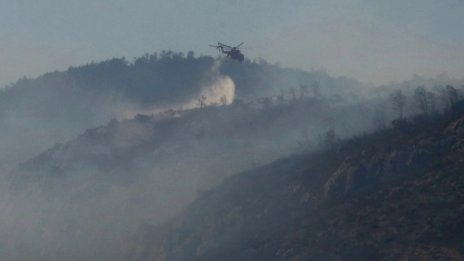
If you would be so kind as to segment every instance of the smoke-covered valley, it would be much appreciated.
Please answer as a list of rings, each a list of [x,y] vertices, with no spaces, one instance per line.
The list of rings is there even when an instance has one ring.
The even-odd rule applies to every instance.
[[[368,85],[346,77],[332,77],[325,72],[283,68],[262,61],[226,62],[206,56],[196,57],[192,54],[165,52],[158,54],[146,55],[129,62],[124,59],[114,59],[46,74],[35,79],[21,79],[0,92],[0,163],[2,175],[0,226],[0,257],[7,260],[122,260],[127,244],[141,226],[163,224],[179,214],[198,197],[232,175],[265,165],[277,159],[305,152],[334,148],[340,139],[364,136],[373,131],[389,128],[393,119],[401,126],[403,118],[438,115],[453,108],[464,81],[443,77],[427,79],[418,76],[407,82],[377,87]]]

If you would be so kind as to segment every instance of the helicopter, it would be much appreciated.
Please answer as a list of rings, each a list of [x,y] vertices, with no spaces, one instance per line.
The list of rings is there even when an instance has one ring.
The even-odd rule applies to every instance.
[[[219,50],[221,53],[226,55],[226,57],[242,62],[244,61],[244,56],[239,49],[244,43],[243,42],[238,45],[234,47],[226,45],[222,43],[218,42],[217,45],[210,45],[208,46],[213,47]]]

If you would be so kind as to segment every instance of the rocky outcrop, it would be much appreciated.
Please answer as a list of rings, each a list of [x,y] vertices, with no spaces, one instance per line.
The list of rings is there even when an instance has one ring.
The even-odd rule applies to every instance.
[[[351,156],[345,159],[338,169],[334,172],[324,186],[324,195],[327,197],[331,197],[343,195],[351,192],[364,185],[377,181],[385,180],[415,168],[417,168],[422,164],[422,160],[427,158],[428,153],[420,150],[414,150],[410,151],[394,151],[388,154],[379,154],[369,159],[364,156],[356,158],[356,159]]]
[[[347,157],[343,162],[339,168],[335,171],[327,182],[324,186],[324,194],[327,196],[333,196],[337,194],[342,194],[350,192],[360,186],[367,180],[368,176],[368,168],[364,165],[359,163],[351,157]]]
[[[388,180],[404,175],[410,175],[425,169],[432,164],[434,159],[451,151],[461,152],[464,151],[464,117],[449,123],[441,135],[418,138],[416,142],[403,150],[383,151],[378,152],[373,155],[363,151],[358,155],[354,156],[352,155],[348,156],[330,177],[324,186],[324,195],[327,197],[341,196],[351,192],[364,185],[376,182]]]
[[[461,137],[464,136],[464,118],[460,118],[447,125],[449,126],[445,129],[445,133],[458,135],[459,136]]]

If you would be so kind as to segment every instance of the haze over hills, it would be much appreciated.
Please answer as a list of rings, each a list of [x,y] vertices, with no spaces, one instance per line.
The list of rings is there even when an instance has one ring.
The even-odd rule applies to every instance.
[[[338,0],[287,1],[275,0],[209,0],[195,1],[175,0],[103,1],[18,0],[0,3],[0,260],[27,261],[135,260],[180,261],[203,260],[464,260],[462,163],[464,123],[464,0],[398,0],[394,1]]]
[[[461,101],[461,111],[454,115],[448,115],[433,119],[418,119],[399,128],[380,131],[364,137],[346,140],[332,148],[282,159],[271,164],[233,176],[217,187],[202,195],[180,215],[168,223],[156,226],[148,225],[141,227],[138,235],[128,242],[127,258],[133,260],[460,260],[464,258],[463,202],[464,196],[463,158],[464,140],[464,107]]]
[[[251,178],[261,171],[257,167],[290,155],[333,149],[340,140],[387,128],[393,120],[396,127],[403,127],[405,117],[419,116],[432,118],[454,109],[462,94],[459,80],[445,78],[437,79],[416,78],[406,83],[376,88],[345,77],[334,78],[322,72],[308,72],[271,65],[264,61],[222,62],[210,57],[196,57],[192,54],[164,52],[158,55],[147,55],[128,63],[125,59],[116,59],[46,74],[36,79],[22,79],[0,92],[0,128],[4,134],[0,140],[5,149],[0,151],[4,181],[2,207],[7,210],[0,214],[0,241],[3,247],[0,256],[10,260],[110,260],[123,259],[122,250],[135,258],[152,258],[157,250],[167,248],[138,234],[139,228],[148,223],[147,238],[171,238],[170,234],[153,232],[151,227],[169,221],[184,211],[199,195],[202,199],[188,208],[193,209],[204,200],[204,192],[221,184],[224,179],[247,170]],[[143,248],[143,255],[125,247],[128,243]],[[279,178],[270,178],[268,184],[271,195]],[[296,203],[290,198],[283,198],[281,203],[293,207]],[[180,252],[179,260],[190,260],[190,252]],[[216,208],[215,202],[205,204],[205,213]],[[231,241],[236,240],[234,227],[224,226],[231,229]],[[336,168],[340,163],[338,158],[332,162],[329,168]],[[242,192],[234,188],[230,201]],[[328,177],[324,169],[320,174],[320,181]],[[132,242],[133,235],[139,235],[142,241]],[[320,183],[314,182],[316,190],[324,189]],[[294,172],[293,166],[281,171]],[[274,168],[278,162],[263,168]],[[176,244],[184,245],[182,237]],[[348,149],[342,156],[352,154]]]
[[[322,72],[306,72],[294,69],[286,69],[260,61],[256,62],[246,61],[242,64],[228,63],[221,63],[210,57],[195,57],[193,53],[185,54],[168,51],[157,54],[146,55],[131,62],[118,58],[78,67],[71,67],[66,71],[48,73],[35,79],[24,78],[0,91],[0,128],[3,134],[0,140],[1,146],[10,148],[2,156],[1,164],[6,168],[10,168],[21,161],[34,155],[58,142],[63,142],[76,136],[89,128],[105,124],[114,118],[129,118],[138,113],[151,113],[169,109],[195,107],[200,96],[208,96],[206,103],[219,102],[221,96],[226,96],[229,104],[235,98],[253,100],[259,97],[268,97],[275,96],[282,92],[288,93],[289,88],[299,88],[300,84],[311,85],[316,81],[326,90],[337,88],[350,89],[359,86],[357,81],[346,78],[333,78]]]
[[[192,52],[185,56],[179,53],[164,52],[159,55],[147,55],[129,63],[122,58],[46,74],[36,79],[22,79],[0,92],[1,103],[2,155],[2,174],[8,179],[3,183],[5,196],[2,206],[9,210],[3,216],[2,231],[11,236],[1,239],[5,246],[6,258],[26,259],[35,258],[36,251],[41,248],[45,257],[58,256],[70,260],[78,251],[77,260],[85,257],[94,258],[97,251],[99,258],[114,257],[115,244],[142,222],[161,222],[178,212],[201,191],[209,188],[231,174],[272,160],[308,145],[308,122],[300,121],[308,107],[334,114],[343,108],[334,108],[322,97],[331,93],[349,93],[359,88],[358,82],[345,78],[333,78],[324,73],[281,68],[264,62],[222,63],[210,57],[194,57]],[[321,134],[328,128],[327,119],[313,118],[313,131]],[[105,215],[115,216],[114,222],[102,222]],[[54,236],[44,241],[44,232]],[[290,133],[286,132],[288,125],[296,129]],[[263,124],[269,127],[265,132],[261,129]],[[103,238],[113,238],[107,242]]]

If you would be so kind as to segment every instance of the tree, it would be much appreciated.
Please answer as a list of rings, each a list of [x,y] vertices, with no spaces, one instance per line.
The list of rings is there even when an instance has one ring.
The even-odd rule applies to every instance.
[[[398,115],[399,119],[403,119],[405,105],[406,103],[406,97],[403,93],[401,89],[399,89],[391,94],[392,105],[392,109],[396,112],[398,113]]]
[[[429,113],[429,102],[427,92],[424,87],[425,86],[420,86],[416,88],[414,92],[414,97],[415,105],[417,106],[418,110],[422,112],[422,114],[426,115],[426,117]]]
[[[282,104],[283,103],[285,102],[285,95],[283,90],[281,88],[280,93],[281,94],[277,96],[277,101]]]
[[[436,94],[432,92],[427,92],[427,99],[429,104],[428,109],[429,107],[429,114],[432,115],[436,114],[437,113],[436,100]]]
[[[334,129],[329,129],[324,135],[324,144],[326,147],[327,148],[331,150],[332,149],[334,149],[337,142],[337,137],[335,132]]]
[[[445,105],[447,110],[453,112],[451,113],[455,113],[455,107],[457,103],[459,100],[459,94],[457,89],[450,85],[446,85],[444,89],[442,95],[443,100],[444,98]]]
[[[300,99],[302,100],[306,98],[308,96],[309,92],[309,86],[305,84],[300,84],[300,89],[299,87],[300,95]]]
[[[200,108],[204,108],[206,105],[206,99],[207,99],[206,97],[202,95],[198,100],[198,105]]]
[[[228,104],[228,100],[226,96],[224,95],[220,97],[220,105],[225,106]]]
[[[313,96],[317,98],[319,98],[321,96],[320,91],[320,85],[318,81],[314,81],[312,85]]]
[[[195,55],[193,51],[189,51],[187,54],[187,59],[194,59],[195,57],[194,58]]]
[[[292,101],[294,101],[294,103],[297,99],[297,92],[295,88],[291,87],[289,90],[290,97],[292,97]]]

